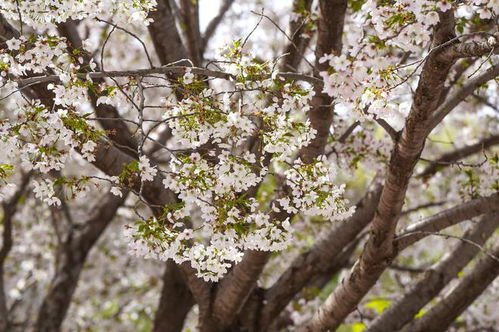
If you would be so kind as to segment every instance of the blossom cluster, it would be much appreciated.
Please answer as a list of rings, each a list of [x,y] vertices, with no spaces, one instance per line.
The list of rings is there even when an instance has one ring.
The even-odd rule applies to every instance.
[[[331,169],[327,169],[322,158],[307,166],[299,161],[292,163],[299,150],[307,146],[317,134],[306,119],[314,93],[311,88],[275,77],[275,63],[261,63],[243,52],[239,41],[224,55],[225,65],[235,78],[234,85],[238,93],[219,93],[207,87],[189,69],[179,80],[185,95],[181,101],[165,98],[163,120],[171,127],[175,149],[168,149],[170,160],[167,169],[161,170],[139,149],[139,159],[125,165],[120,175],[107,178],[112,184],[111,192],[119,196],[139,178],[142,186],[161,174],[165,189],[175,193],[179,203],[166,206],[161,217],[144,220],[127,229],[135,255],[179,262],[189,261],[201,277],[211,280],[219,279],[233,263],[238,263],[246,249],[270,251],[283,250],[291,243],[293,231],[291,216],[300,213],[308,217],[316,216],[329,220],[342,220],[353,212],[345,206],[349,203],[343,197],[344,187],[333,185],[336,176]],[[127,88],[121,89],[119,94],[113,86],[94,86],[90,78],[82,79],[78,72],[86,65],[79,55],[80,49],[70,54],[64,38],[46,36],[28,39],[13,39],[8,42],[9,51],[2,55],[2,68],[7,79],[29,73],[45,73],[48,69],[60,77],[58,82],[47,84],[47,89],[55,95],[53,108],[49,109],[38,101],[21,105],[17,120],[2,123],[1,141],[8,151],[14,151],[27,170],[33,168],[44,173],[63,168],[72,152],[77,149],[86,161],[94,161],[101,133],[88,123],[87,114],[81,114],[88,100],[88,88],[97,94],[97,105],[104,103],[118,107],[124,103]],[[265,179],[275,177],[270,168],[285,176],[293,194],[282,211],[277,205],[263,204],[256,198],[258,187]],[[62,204],[54,188],[64,185],[78,190],[80,181],[67,181],[61,178],[55,182],[45,179],[35,184],[36,197],[52,205]],[[288,170],[277,167],[278,162],[290,165]],[[95,69],[91,62],[88,69]],[[286,198],[281,197],[282,207]],[[1,161],[7,165],[9,160]]]
[[[41,74],[51,71],[58,75],[61,83],[47,85],[48,93],[54,93],[54,104],[51,109],[38,100],[29,101],[21,100],[16,103],[16,111],[8,115],[0,123],[0,145],[5,153],[2,157],[2,163],[11,164],[18,162],[24,170],[36,170],[42,173],[47,173],[52,170],[61,171],[68,159],[75,150],[80,152],[83,158],[90,162],[95,160],[94,153],[97,147],[97,142],[101,133],[86,120],[86,115],[81,113],[81,109],[88,101],[86,84],[78,79],[73,75],[80,67],[80,62],[76,61],[67,51],[67,45],[64,38],[48,36],[41,36],[27,38],[23,37],[7,40],[7,49],[0,54],[0,66],[4,88],[3,92],[8,96],[19,92],[17,84],[12,78],[35,74]],[[42,198],[50,204],[58,204],[58,199],[51,195],[47,182],[41,181],[37,187],[39,193],[37,197]]]
[[[148,12],[154,9],[157,3],[156,0],[149,1],[133,0],[115,1],[117,0],[74,0],[52,1],[47,0],[41,1],[24,1],[4,0],[0,6],[3,14],[7,19],[18,20],[21,16],[23,24],[39,29],[55,28],[56,24],[64,22],[68,20],[79,20],[98,17],[106,18],[111,17],[118,24],[136,23],[145,24],[149,24]]]
[[[334,183],[336,176],[336,172],[334,167],[328,164],[324,156],[317,159],[314,163],[308,164],[304,164],[300,159],[296,160],[293,166],[285,172],[286,178],[286,183],[289,187],[291,191],[291,196],[279,199],[278,202],[288,213],[296,213],[301,212],[306,215],[313,216],[321,216],[327,220],[342,220],[352,215],[354,211],[353,207],[347,208],[348,201],[343,198],[344,189],[344,185],[336,186]]]
[[[400,52],[420,54],[422,47],[429,46],[433,29],[440,19],[439,12],[454,10],[457,5],[449,1],[415,1],[399,0],[391,2],[382,2],[369,0],[364,3],[355,20],[362,24],[357,27],[351,27],[347,42],[341,54],[326,54],[320,59],[321,63],[328,63],[329,67],[327,71],[319,72],[324,81],[324,92],[333,97],[344,107],[348,110],[359,109],[360,120],[366,118],[385,118],[396,113],[400,102],[400,96],[404,94],[406,89],[400,86],[410,80],[420,67],[422,60],[406,64],[400,62]],[[496,1],[483,1],[479,0],[459,7],[464,11],[468,10],[471,14],[478,10],[481,18],[486,18],[499,9]],[[460,19],[459,29],[463,29],[472,18],[465,16]]]
[[[17,120],[5,121],[0,124],[0,145],[5,152],[3,163],[19,159],[23,168],[27,170],[34,169],[46,174],[51,170],[61,170],[64,166],[71,151],[80,148],[84,158],[90,161],[94,160],[93,153],[97,144],[91,139],[96,139],[96,132],[82,119],[76,114],[64,112],[52,112],[38,102],[18,105]]]
[[[189,70],[180,79],[184,88],[185,98],[178,102],[165,100],[165,112],[163,118],[172,129],[173,141],[177,144],[175,150],[168,150],[171,156],[168,169],[164,171],[164,187],[177,195],[178,203],[167,206],[161,218],[139,221],[136,225],[127,227],[126,233],[130,240],[130,251],[135,255],[165,260],[172,259],[178,263],[188,261],[200,276],[208,280],[217,280],[225,274],[230,266],[240,261],[245,250],[279,251],[288,248],[293,238],[292,216],[301,213],[306,217],[315,216],[330,220],[341,220],[351,215],[352,209],[347,208],[348,202],[343,196],[344,187],[334,185],[336,174],[326,167],[323,158],[309,165],[299,162],[291,163],[300,149],[307,146],[315,136],[315,131],[305,119],[314,91],[294,84],[275,79],[267,66],[254,63],[248,60],[238,51],[231,59],[237,86],[245,98],[254,98],[254,103],[246,103],[225,93],[221,95],[198,84],[198,80]],[[293,188],[287,210],[275,204],[261,203],[256,197],[258,187],[264,180],[275,176],[268,168],[281,172],[290,179],[288,185]],[[259,149],[249,152],[246,146],[253,141],[259,142]],[[305,179],[296,179],[296,174],[305,174]],[[289,166],[286,171],[278,163]]]
[[[261,213],[255,213],[242,218],[237,210],[231,210],[232,218],[237,217],[237,227],[227,228],[223,231],[217,230],[210,224],[204,224],[201,230],[186,228],[184,223],[178,222],[172,225],[159,222],[154,218],[144,221],[140,221],[132,226],[126,226],[125,235],[129,241],[129,252],[133,255],[140,257],[157,259],[165,261],[171,259],[178,263],[188,261],[197,272],[198,277],[202,277],[207,281],[216,281],[224,275],[231,266],[241,260],[245,249],[249,249],[269,251],[276,251],[285,249],[292,240],[293,230],[288,219],[282,222],[271,220],[269,215]],[[195,240],[209,236],[209,243]]]
[[[188,147],[196,148],[205,144],[210,140],[214,143],[221,143],[223,139],[227,144],[233,144],[238,145],[241,143],[255,131],[256,127],[245,112],[240,109],[232,112],[231,102],[227,94],[222,101],[212,98],[213,91],[209,89],[204,89],[200,95],[184,99],[167,110],[164,115],[165,120],[171,119],[169,122],[173,134],[180,139],[180,143]]]
[[[312,90],[305,90],[299,91],[293,90],[290,85],[285,85],[283,88],[282,100],[279,102],[278,98],[274,98],[272,104],[262,110],[264,123],[272,130],[263,133],[264,151],[270,153],[279,154],[280,159],[289,160],[294,151],[298,150],[308,145],[316,135],[316,131],[310,125],[309,120],[301,121],[299,119],[293,119],[289,114],[295,114],[299,112],[308,112],[310,109],[310,101],[314,94]]]

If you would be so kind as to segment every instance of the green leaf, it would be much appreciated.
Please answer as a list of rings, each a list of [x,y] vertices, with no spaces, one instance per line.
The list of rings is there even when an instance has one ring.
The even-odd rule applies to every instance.
[[[384,310],[390,306],[390,301],[382,299],[376,299],[369,301],[365,306],[366,308],[375,309],[379,315],[380,314],[381,314]]]

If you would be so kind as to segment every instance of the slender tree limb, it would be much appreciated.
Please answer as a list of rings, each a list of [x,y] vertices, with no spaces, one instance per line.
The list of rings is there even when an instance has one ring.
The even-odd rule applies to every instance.
[[[102,79],[107,77],[111,78],[124,77],[144,77],[156,74],[164,74],[172,76],[179,76],[185,74],[188,70],[194,74],[233,81],[237,79],[234,75],[221,71],[211,70],[204,68],[180,66],[165,66],[149,69],[143,69],[124,71],[110,71],[86,73],[79,73],[75,75],[82,80],[88,78],[95,79]],[[29,78],[16,80],[20,88],[36,85],[57,82],[61,81],[58,75],[48,75],[46,76],[34,76]],[[318,87],[322,87],[323,83],[321,79],[298,73],[284,72],[280,72],[275,75],[281,78],[308,82]]]
[[[187,43],[187,47],[189,51],[190,56],[189,58],[193,61],[194,65],[199,66],[202,60],[202,39],[200,31],[199,22],[199,1],[184,0],[180,0],[181,11],[183,16],[183,21],[185,25],[185,34]]]
[[[487,98],[475,93],[473,93],[472,96],[480,102],[490,108],[499,113],[499,106],[494,105],[494,104],[487,99]]]
[[[499,144],[499,135],[494,135],[487,137],[472,145],[469,145],[444,154],[440,157],[434,161],[430,162],[429,165],[417,176],[426,179],[432,176],[440,170],[445,167],[449,166],[458,161],[471,155],[478,153],[487,149],[495,145]]]
[[[9,310],[7,305],[7,301],[4,284],[4,264],[13,246],[13,226],[12,224],[13,218],[17,210],[19,200],[29,183],[32,173],[30,172],[23,175],[19,187],[10,199],[2,203],[3,215],[1,218],[1,222],[3,226],[2,239],[2,245],[0,248],[0,331],[8,331],[10,327],[9,314]]]
[[[355,122],[351,124],[339,138],[338,141],[340,143],[345,143],[347,139],[360,124],[360,121],[355,121]]]
[[[442,93],[441,103],[445,101],[445,100],[448,96],[449,92],[451,92],[452,88],[456,86],[460,81],[461,80],[463,75],[478,59],[479,58],[465,58],[460,60],[459,60],[453,68],[452,73],[452,78],[449,82],[448,86],[445,89],[443,95]]]
[[[440,201],[438,202],[431,202],[422,204],[412,208],[407,209],[401,212],[401,217],[404,216],[411,214],[420,210],[443,205],[447,202],[444,201]]]
[[[421,317],[413,321],[402,329],[401,332],[445,331],[452,323],[468,306],[472,304],[477,297],[481,295],[486,288],[492,283],[499,273],[499,263],[487,255],[477,263],[467,275],[460,279],[456,287],[440,301]],[[492,250],[494,256],[499,256],[499,246],[497,243]]]
[[[489,68],[489,69],[482,73],[478,76],[464,84],[463,87],[447,98],[447,100],[439,106],[435,113],[430,121],[428,128],[428,132],[431,132],[455,107],[469,96],[478,88],[489,81],[499,76],[499,64],[495,64]]]
[[[38,314],[35,331],[59,331],[68,309],[79,279],[81,271],[84,265],[89,252],[95,243],[115,216],[117,210],[125,201],[127,194],[122,197],[118,197],[108,192],[103,199],[99,200],[97,204],[90,209],[90,215],[84,224],[82,229],[78,230],[73,229],[65,236],[61,246],[57,249],[59,258],[54,277],[49,286],[49,290],[44,298]]]
[[[203,54],[207,47],[208,43],[214,34],[216,30],[222,21],[225,15],[231,7],[235,0],[224,0],[220,8],[218,13],[209,23],[203,35],[202,40],[201,51]]]
[[[397,271],[413,273],[420,274],[418,273],[423,273],[429,270],[425,268],[407,266],[393,263],[387,268],[389,269]]]
[[[391,138],[393,142],[397,142],[399,135],[399,133],[385,120],[380,118],[376,118],[375,120],[385,131],[390,137]]]
[[[158,138],[152,143],[154,143],[150,150],[146,153],[151,156],[155,153],[163,149],[168,141],[173,135],[172,136],[172,131],[170,127],[167,127],[159,133]]]
[[[285,56],[281,64],[281,71],[297,71],[301,62],[304,58],[304,54],[311,40],[311,36],[302,36],[305,30],[305,26],[307,22],[300,19],[293,20],[293,16],[289,24],[289,29],[291,36],[285,35],[290,40],[284,51]],[[292,12],[302,14],[310,12],[313,1],[311,0],[293,0]],[[303,19],[308,19],[308,16]]]
[[[423,234],[413,232],[437,232],[466,220],[485,214],[491,213],[499,210],[499,192],[486,197],[482,197],[466,202],[427,218],[406,228],[397,235],[395,241],[397,247],[399,251],[404,249],[423,238],[427,235]]]
[[[393,304],[372,322],[366,330],[366,332],[380,332],[389,330],[394,331],[400,330],[407,323],[452,280],[478,254],[480,249],[465,242],[459,242],[450,253],[439,262],[429,269],[419,281],[402,297]],[[496,212],[482,217],[480,221],[470,227],[462,238],[466,239],[482,246],[486,241],[492,235],[499,225],[499,213]]]

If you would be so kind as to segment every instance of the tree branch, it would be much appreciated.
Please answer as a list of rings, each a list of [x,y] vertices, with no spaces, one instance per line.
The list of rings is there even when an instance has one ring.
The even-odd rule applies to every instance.
[[[365,331],[369,332],[398,331],[407,323],[451,281],[479,253],[480,249],[465,242],[460,242],[454,248],[452,252],[428,270],[420,280],[402,297],[394,303],[371,323]],[[463,238],[482,246],[486,241],[494,232],[499,225],[499,212],[483,216],[479,222],[475,224],[464,234]]]
[[[234,266],[233,270],[222,279],[216,290],[212,311],[213,311],[213,316],[210,323],[212,327],[204,326],[203,331],[215,331],[229,327],[233,320],[237,315],[256,284],[256,282],[262,271],[270,256],[269,252],[251,250],[246,252],[241,262]]]
[[[402,211],[400,216],[406,216],[413,213],[418,211],[422,209],[427,209],[433,207],[444,205],[447,202],[443,201],[440,201],[436,202],[431,202],[422,204]]]
[[[183,44],[179,33],[177,29],[174,16],[168,0],[158,0],[156,10],[149,13],[150,17],[154,20],[148,27],[155,49],[160,61],[161,65],[165,65],[188,57],[188,52]]]
[[[59,248],[57,248],[59,258],[54,277],[49,286],[49,290],[44,298],[38,314],[35,331],[59,331],[70,304],[80,276],[81,271],[84,265],[89,252],[98,239],[115,216],[116,212],[126,199],[127,193],[121,198],[109,193],[102,199],[100,199],[96,205],[90,209],[90,215],[81,230],[76,231],[72,229]]]
[[[234,2],[234,0],[224,0],[224,1],[221,6],[217,15],[211,20],[206,28],[206,29],[202,38],[202,42],[201,51],[203,54],[208,44],[208,43],[214,34],[217,28],[222,21],[225,15],[230,8]]]
[[[440,52],[438,57],[442,60],[456,60],[460,58],[474,57],[478,57],[483,56],[489,54],[499,54],[499,34],[496,33],[492,38],[496,41],[492,43],[488,40],[484,40],[480,42],[465,42],[457,43],[446,48],[444,48],[442,52]]]
[[[81,79],[85,79],[89,77],[93,79],[102,79],[108,77],[112,78],[121,77],[146,77],[155,74],[164,74],[174,76],[184,75],[189,70],[194,74],[233,81],[237,79],[237,77],[231,74],[225,72],[196,67],[176,66],[164,66],[150,69],[142,69],[126,71],[110,71],[86,73],[79,73],[75,75]],[[61,81],[58,75],[47,75],[45,76],[35,76],[28,78],[16,80],[20,88],[41,84],[44,84]],[[317,78],[302,74],[286,72],[280,72],[276,74],[276,76],[284,79],[299,80],[308,82],[319,88],[323,86],[322,80]]]
[[[466,146],[444,154],[436,160],[429,163],[429,165],[417,176],[421,178],[426,179],[432,176],[440,170],[445,167],[447,167],[460,160],[474,154],[485,150],[495,145],[499,144],[499,135],[492,135],[492,136],[485,138],[474,144]]]
[[[319,0],[320,14],[320,18],[318,24],[318,37],[315,51],[316,65],[319,71],[327,70],[328,64],[318,62],[323,55],[332,53],[340,55],[342,47],[342,38],[344,21],[347,5],[347,0]],[[316,137],[304,148],[300,152],[300,157],[304,162],[308,163],[312,162],[314,158],[324,153],[324,149],[329,135],[330,128],[333,118],[333,98],[322,92],[322,88],[315,86],[315,94],[311,101],[311,109],[308,117],[310,121],[311,127],[317,131]],[[323,105],[332,105],[325,107]]]
[[[11,26],[0,12],[0,48],[4,49],[6,45],[5,41],[14,38],[16,38],[20,37],[20,33],[14,28]]]
[[[499,64],[495,64],[480,75],[464,84],[463,87],[450,96],[443,104],[438,107],[429,123],[428,129],[428,133],[432,131],[455,107],[469,96],[478,88],[489,81],[495,78],[499,75]]]
[[[186,0],[180,0],[181,9],[183,17],[183,21],[185,25],[185,33],[187,41],[187,46],[190,54],[190,58],[196,66],[201,65],[202,59],[202,39],[199,26],[199,5],[198,1]]]
[[[417,223],[411,225],[406,228],[397,235],[395,241],[397,247],[399,251],[403,250],[426,236],[426,235],[417,233],[411,234],[415,232],[437,232],[466,220],[485,214],[499,210],[499,192],[486,197],[482,197],[466,202],[427,218]]]
[[[285,49],[284,54],[288,54],[284,58],[280,68],[284,71],[297,71],[301,61],[304,57],[305,50],[310,42],[311,36],[304,37],[303,34],[307,22],[297,19],[293,21],[293,14],[289,26],[289,28],[291,35],[289,42]],[[310,12],[313,0],[293,0],[292,12],[302,14],[305,12]],[[308,17],[304,18],[308,20]]]
[[[13,245],[13,229],[12,224],[13,218],[17,210],[19,200],[27,187],[31,178],[32,173],[30,172],[23,175],[18,189],[10,199],[4,202],[2,202],[3,214],[1,221],[3,225],[2,242],[2,246],[0,248],[0,331],[8,331],[10,327],[9,314],[5,292],[4,283],[4,264]]]
[[[486,288],[492,283],[499,273],[499,263],[487,255],[481,259],[465,277],[461,278],[458,284],[439,302],[420,318],[415,320],[400,331],[403,332],[445,331],[450,325],[477,297],[481,295]],[[499,246],[497,243],[492,251],[494,256],[499,256]]]
[[[437,52],[429,56],[424,64],[412,107],[406,120],[406,124],[392,153],[388,168],[385,182],[376,214],[371,224],[371,230],[369,238],[359,259],[355,264],[350,273],[320,307],[311,320],[300,327],[297,331],[320,331],[330,329],[335,330],[373,286],[387,266],[389,266],[396,253],[393,243],[397,223],[404,201],[408,184],[415,165],[423,149],[426,136],[426,128],[431,115],[437,106],[444,89],[444,84],[449,71],[453,64],[452,60],[439,60]],[[440,14],[440,21],[435,30],[433,40],[434,47],[454,38],[454,18],[452,10]]]
[[[159,302],[158,307],[155,314],[153,332],[178,332],[182,330],[184,320],[194,303],[193,297],[184,280],[179,268],[171,261],[167,261],[163,278],[163,285]]]
[[[318,295],[315,290],[323,290],[326,285],[330,282],[332,278],[336,275],[343,269],[351,267],[351,258],[357,247],[362,237],[358,236],[351,242],[341,250],[341,251],[331,262],[327,262],[327,269],[323,268],[319,273],[314,275],[307,283],[300,293],[296,294],[292,300],[293,302],[298,303],[303,299],[309,301]],[[279,326],[285,325],[286,323],[291,324],[293,323],[292,319],[289,317],[291,312],[283,309],[278,317],[272,317],[272,322],[269,327],[269,331],[279,330],[279,331],[283,330],[284,326],[280,329],[276,328]],[[308,290],[314,290],[312,293]]]

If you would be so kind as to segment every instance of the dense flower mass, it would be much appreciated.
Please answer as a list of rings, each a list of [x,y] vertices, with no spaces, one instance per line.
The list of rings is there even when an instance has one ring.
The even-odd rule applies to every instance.
[[[155,8],[156,4],[155,0],[150,1],[130,0],[121,1],[111,0],[87,0],[74,0],[52,1],[47,0],[39,1],[25,1],[5,0],[0,6],[3,15],[7,18],[17,20],[21,15],[23,23],[41,29],[54,27],[59,23],[69,20],[78,20],[86,18],[90,18],[101,17],[105,18],[112,16],[114,21],[119,24],[136,23],[146,24],[151,21],[147,17],[149,11]]]
[[[179,202],[175,208],[167,208],[159,221],[141,221],[141,226],[151,222],[156,232],[146,235],[144,226],[136,229],[131,242],[132,251],[136,254],[165,260],[171,258],[178,262],[189,261],[202,277],[213,280],[220,278],[232,264],[240,260],[245,249],[278,251],[285,249],[292,239],[293,230],[289,218],[281,220],[272,215],[280,211],[277,204],[260,206],[254,198],[255,190],[265,177],[275,177],[268,169],[280,170],[276,163],[287,162],[290,166],[283,172],[292,191],[290,198],[282,197],[278,201],[290,216],[302,213],[307,217],[320,216],[328,220],[343,220],[351,214],[343,197],[344,186],[335,186],[335,173],[325,168],[324,161],[309,165],[296,161],[290,164],[300,149],[305,148],[316,136],[316,131],[305,118],[314,93],[312,89],[293,83],[284,82],[273,75],[270,64],[260,65],[242,52],[240,43],[236,42],[231,48],[225,49],[222,58],[232,63],[227,69],[236,75],[238,89],[249,98],[255,98],[255,103],[245,103],[226,92],[222,94],[204,87],[202,82],[188,69],[179,81],[185,85],[186,95],[179,103],[170,98],[163,98],[165,111],[161,117],[171,127],[172,138],[179,145],[170,151],[169,167],[162,174],[164,187],[175,193]],[[39,104],[26,104],[17,121],[4,124],[4,142],[15,146],[6,147],[24,161],[24,166],[46,173],[52,170],[61,170],[69,157],[76,149],[89,163],[94,161],[100,133],[84,119],[88,116],[83,111],[87,102],[87,88],[93,84],[89,75],[84,82],[77,74],[83,63],[67,52],[68,46],[65,40],[56,36],[29,40],[21,38],[9,40],[9,52],[4,54],[3,61],[8,76],[22,76],[29,72],[41,73],[49,69],[57,73],[59,82],[48,84],[47,89],[54,94],[54,112]],[[119,176],[106,179],[113,184],[112,193],[122,197],[122,188],[129,184],[128,177],[139,176],[142,183],[153,181],[159,170],[146,155],[141,155],[138,162],[131,162]],[[95,88],[105,93],[97,98],[97,105],[106,104],[118,107],[135,101],[122,99],[117,91],[100,86]],[[36,197],[52,204],[61,204],[49,179],[45,180],[36,185]],[[185,228],[186,218],[198,210],[202,212],[195,228]],[[260,142],[256,150],[240,152],[251,142]],[[165,233],[159,229],[169,224],[178,226],[181,232],[174,227]],[[210,245],[192,243],[210,238]],[[304,172],[304,180],[296,178]],[[226,249],[219,248],[221,243],[225,243]],[[198,149],[203,152],[187,152]],[[191,237],[185,237],[187,230]]]
[[[42,328],[45,308],[69,309],[49,300],[76,296],[69,313],[75,325],[66,330],[92,330],[96,321],[102,329],[132,331],[161,330],[152,324],[157,297],[185,298],[189,308],[178,307],[189,322],[207,329],[271,330],[279,324],[300,331],[339,330],[353,332],[378,324],[398,330],[425,331],[425,319],[438,316],[439,304],[449,308],[460,285],[473,279],[484,260],[497,258],[493,221],[499,189],[498,38],[499,0],[341,0],[262,1],[270,10],[261,10],[250,0],[222,1],[220,13],[207,23],[212,1],[168,0],[3,0],[0,5],[0,233],[0,332],[14,326]],[[480,330],[499,324],[499,316],[490,307],[499,299],[488,292],[465,311],[456,313],[451,331]],[[397,307],[408,295],[413,288],[420,298],[398,314]],[[72,293],[59,295],[61,279]],[[428,270],[442,274],[437,286]],[[24,299],[41,306],[37,314]],[[76,287],[81,270],[86,282]],[[452,250],[446,241],[461,240]],[[157,266],[168,261],[165,275]],[[108,226],[107,239],[98,239]],[[290,31],[280,27],[289,20]],[[164,294],[157,288],[163,278]]]

